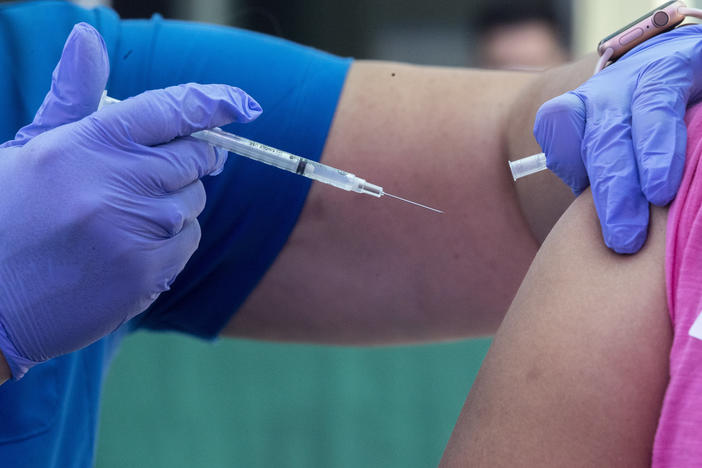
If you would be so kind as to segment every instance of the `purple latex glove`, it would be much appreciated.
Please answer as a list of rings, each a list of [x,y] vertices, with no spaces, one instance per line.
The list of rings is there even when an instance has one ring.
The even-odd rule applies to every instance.
[[[0,179],[3,185],[0,200],[0,348],[17,380],[32,366],[47,359],[82,348],[109,333],[145,309],[169,286],[198,246],[201,231],[196,218],[205,205],[205,191],[199,178],[218,170],[225,156],[195,138],[174,138],[232,122],[250,122],[262,112],[260,106],[242,90],[223,85],[187,85],[152,91],[95,112],[110,70],[103,40],[94,28],[82,23],[73,29],[52,77],[52,86],[32,124],[20,130],[15,140],[0,146]]]
[[[537,112],[534,134],[547,157],[547,166],[578,194],[590,184],[606,245],[619,253],[636,253],[646,241],[649,219],[649,202],[661,206],[668,204],[677,193],[683,172],[686,143],[686,129],[683,119],[688,102],[698,99],[702,90],[702,26],[685,26],[652,38],[638,46],[575,90],[545,103]]]

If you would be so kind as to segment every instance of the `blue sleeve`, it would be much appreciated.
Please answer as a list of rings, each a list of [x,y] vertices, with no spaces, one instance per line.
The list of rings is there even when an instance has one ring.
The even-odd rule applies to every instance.
[[[59,59],[64,43],[74,24],[83,21],[91,24],[103,33],[109,52],[114,50],[119,30],[119,19],[114,11],[104,8],[85,10],[66,2],[56,1],[0,3],[0,87],[0,141],[4,142],[13,138],[19,128],[31,122],[45,95],[50,87],[52,72]]]
[[[113,59],[114,67],[108,88],[116,98],[125,98],[144,89],[160,88],[184,82],[227,83],[243,88],[258,101],[264,110],[263,115],[252,124],[233,126],[227,129],[246,137],[316,160],[320,158],[350,61],[309,48],[250,32],[224,27],[163,20],[156,17],[148,21],[123,21],[118,49]],[[204,179],[208,201],[200,220],[203,235],[199,248],[167,293],[163,294],[143,316],[142,326],[153,329],[177,330],[203,337],[214,337],[253,290],[284,245],[298,218],[310,186],[306,179],[232,154],[222,175]]]
[[[156,16],[150,20],[121,20],[109,9],[84,10],[63,2],[36,2],[13,6],[22,11],[24,21],[14,17],[9,25],[18,30],[6,36],[14,40],[25,38],[39,49],[39,57],[17,58],[23,68],[15,78],[18,83],[4,91],[0,87],[0,98],[23,92],[20,84],[28,77],[37,76],[30,96],[21,96],[10,104],[17,108],[9,125],[0,125],[6,140],[22,125],[30,121],[49,86],[51,70],[58,59],[64,41],[74,23],[84,21],[92,24],[104,35],[110,55],[111,73],[107,89],[113,97],[123,99],[147,90],[188,82],[225,83],[240,87],[253,96],[264,109],[263,115],[252,124],[230,126],[225,130],[316,160],[320,158],[346,75],[351,61],[272,37],[228,27],[166,20]],[[205,338],[214,338],[255,287],[281,250],[296,223],[310,187],[306,179],[231,154],[223,174],[203,179],[207,193],[207,206],[199,219],[202,229],[202,239],[199,248],[171,287],[132,325],[156,330],[177,330]],[[23,43],[19,50],[28,50],[28,45]]]

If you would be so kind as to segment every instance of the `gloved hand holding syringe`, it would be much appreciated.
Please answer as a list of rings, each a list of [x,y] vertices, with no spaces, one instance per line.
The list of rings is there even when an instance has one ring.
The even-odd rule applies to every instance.
[[[383,188],[347,172],[259,143],[219,129],[219,128],[195,132],[191,136],[228,151],[305,177],[349,191],[380,197],[386,195],[427,209],[439,213],[443,213],[443,211],[384,192]],[[121,101],[110,97],[104,91],[99,107]]]

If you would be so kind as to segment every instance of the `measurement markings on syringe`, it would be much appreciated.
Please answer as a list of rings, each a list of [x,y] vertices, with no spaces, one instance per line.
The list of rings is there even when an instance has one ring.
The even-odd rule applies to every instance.
[[[305,170],[307,163],[306,159],[294,155],[261,143],[250,140],[247,140],[248,145],[254,148],[262,150],[277,156],[283,157],[287,157],[291,161],[297,162],[297,166],[295,170],[295,174],[303,175],[305,174]]]

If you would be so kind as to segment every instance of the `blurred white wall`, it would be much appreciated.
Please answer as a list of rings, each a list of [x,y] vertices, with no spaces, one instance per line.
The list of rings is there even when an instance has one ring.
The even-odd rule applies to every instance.
[[[648,11],[665,2],[657,0],[573,0],[573,43],[574,57],[578,57],[595,51],[596,46],[602,38],[639,17]],[[693,7],[702,7],[702,0],[687,0],[686,5]],[[692,22],[699,22],[693,18]]]

